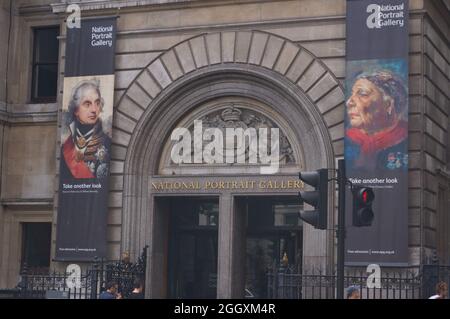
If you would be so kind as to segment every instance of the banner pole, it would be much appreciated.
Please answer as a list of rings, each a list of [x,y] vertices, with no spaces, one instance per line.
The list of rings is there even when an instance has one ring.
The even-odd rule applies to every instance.
[[[343,159],[338,161],[338,218],[337,241],[338,250],[337,255],[337,299],[344,299],[344,275],[345,253],[345,239],[346,235],[345,224],[345,195],[346,179],[345,166],[345,162]]]

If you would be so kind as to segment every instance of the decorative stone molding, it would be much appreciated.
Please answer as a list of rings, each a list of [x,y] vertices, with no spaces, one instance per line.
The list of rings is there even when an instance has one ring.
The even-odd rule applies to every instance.
[[[343,87],[328,68],[318,59],[313,56],[309,51],[278,36],[261,32],[225,32],[223,33],[204,34],[178,44],[151,62],[132,82],[126,93],[117,104],[119,112],[127,115],[132,119],[123,119],[120,115],[115,127],[132,134],[142,114],[159,94],[165,88],[181,77],[199,69],[229,62],[241,63],[245,65],[255,65],[274,71],[287,78],[300,89],[314,103],[328,125],[335,124],[335,113],[330,112],[341,105],[343,113],[344,92]],[[338,135],[334,136],[333,140],[343,139],[344,132],[343,126]]]
[[[260,102],[250,99],[235,97],[222,97],[198,106],[194,111],[184,115],[176,125],[190,130],[193,137],[194,121],[201,120],[203,131],[208,128],[217,128],[222,131],[222,136],[226,137],[226,128],[240,128],[246,133],[253,134],[246,129],[253,128],[259,142],[259,128],[266,128],[269,133],[271,128],[277,128],[280,135],[279,147],[280,157],[280,166],[277,174],[296,174],[304,164],[304,158],[302,146],[291,126],[284,119],[285,115],[276,113],[273,108]],[[249,157],[250,140],[247,141],[244,157],[244,163],[238,163],[237,158],[235,163],[221,163],[204,165],[197,163],[179,165],[172,162],[171,151],[175,143],[169,135],[164,142],[157,175],[171,176],[176,175],[188,175],[193,176],[218,174],[223,175],[230,175],[259,174],[261,165],[255,153]],[[203,142],[203,146],[208,144],[207,140]],[[239,153],[234,149],[235,157]],[[194,138],[190,143],[195,143]],[[191,159],[195,158],[192,153]]]
[[[210,128],[216,128],[220,130],[225,137],[226,133],[227,128],[235,129],[240,128],[245,131],[250,128],[255,129],[256,136],[259,137],[259,128],[266,128],[269,132],[271,128],[280,128],[274,121],[263,114],[233,104],[226,107],[212,112],[195,120],[201,121],[202,123],[203,130]],[[293,154],[292,146],[283,130],[280,130],[280,164],[282,165],[296,163]],[[247,164],[250,155],[249,152],[249,145],[247,145],[245,151],[245,158]],[[194,133],[194,125],[192,122],[187,128],[191,133],[192,137]],[[192,156],[194,153],[194,147],[192,147]],[[170,165],[173,162],[169,159]],[[204,146],[207,142],[203,141]],[[174,144],[171,141],[170,144]]]
[[[279,128],[277,124],[271,119],[262,114],[237,106],[233,104],[233,105],[211,113],[198,119],[203,123],[203,128],[219,128],[225,136],[226,128],[241,128],[244,130],[251,128],[255,129],[258,137],[259,133],[258,129],[265,128],[269,131],[272,128]],[[291,144],[282,130],[280,132],[280,164],[288,164],[296,162],[294,157]],[[247,145],[245,156],[247,161],[249,157],[249,150]],[[194,130],[193,124],[189,129],[192,133]]]

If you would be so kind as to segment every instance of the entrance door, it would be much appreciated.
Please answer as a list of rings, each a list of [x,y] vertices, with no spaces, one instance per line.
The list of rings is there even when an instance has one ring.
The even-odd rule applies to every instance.
[[[178,198],[171,201],[170,218],[169,263],[169,298],[191,298],[200,299],[205,298],[212,299],[217,297],[218,227],[219,200],[215,198]]]
[[[269,197],[261,198],[250,198],[247,201],[247,228],[246,251],[246,272],[245,289],[246,297],[257,298],[266,298],[268,285],[267,278],[267,274],[270,269],[276,269],[281,266],[300,266],[302,259],[302,232],[301,223],[298,218],[299,204],[297,198],[286,197],[284,198],[273,198]]]

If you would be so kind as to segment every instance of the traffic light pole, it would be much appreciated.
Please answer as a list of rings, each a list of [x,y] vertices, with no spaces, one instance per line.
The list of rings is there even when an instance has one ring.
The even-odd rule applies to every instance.
[[[346,235],[345,224],[345,203],[346,183],[345,160],[339,160],[338,163],[338,218],[337,241],[337,295],[337,299],[344,299],[344,271],[345,249],[345,239]]]
[[[370,187],[356,187],[347,180],[345,168],[345,162],[343,159],[338,161],[337,179],[338,185],[338,220],[336,233],[337,241],[337,291],[336,295],[337,299],[343,299],[344,295],[344,278],[346,225],[345,220],[345,201],[347,184],[352,184],[353,203],[352,225],[357,227],[364,226],[370,226],[373,219],[373,213],[371,206],[374,197],[374,193]],[[314,187],[314,191],[300,191],[299,196],[302,201],[314,206],[315,210],[309,211],[299,210],[299,218],[311,225],[316,229],[327,229],[328,203],[328,169],[320,169],[312,172],[300,172],[299,177],[305,184]],[[336,180],[335,177],[330,180]]]

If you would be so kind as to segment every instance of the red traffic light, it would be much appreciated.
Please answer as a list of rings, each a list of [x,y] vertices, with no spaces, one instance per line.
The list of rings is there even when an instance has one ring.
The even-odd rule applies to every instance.
[[[374,193],[372,189],[363,187],[363,188],[358,189],[357,194],[358,197],[363,204],[368,205],[372,203],[374,199]]]
[[[371,206],[375,196],[372,188],[368,187],[355,186],[352,188],[353,196],[353,226],[359,227],[364,226],[371,226],[372,222],[374,218],[374,213]]]

